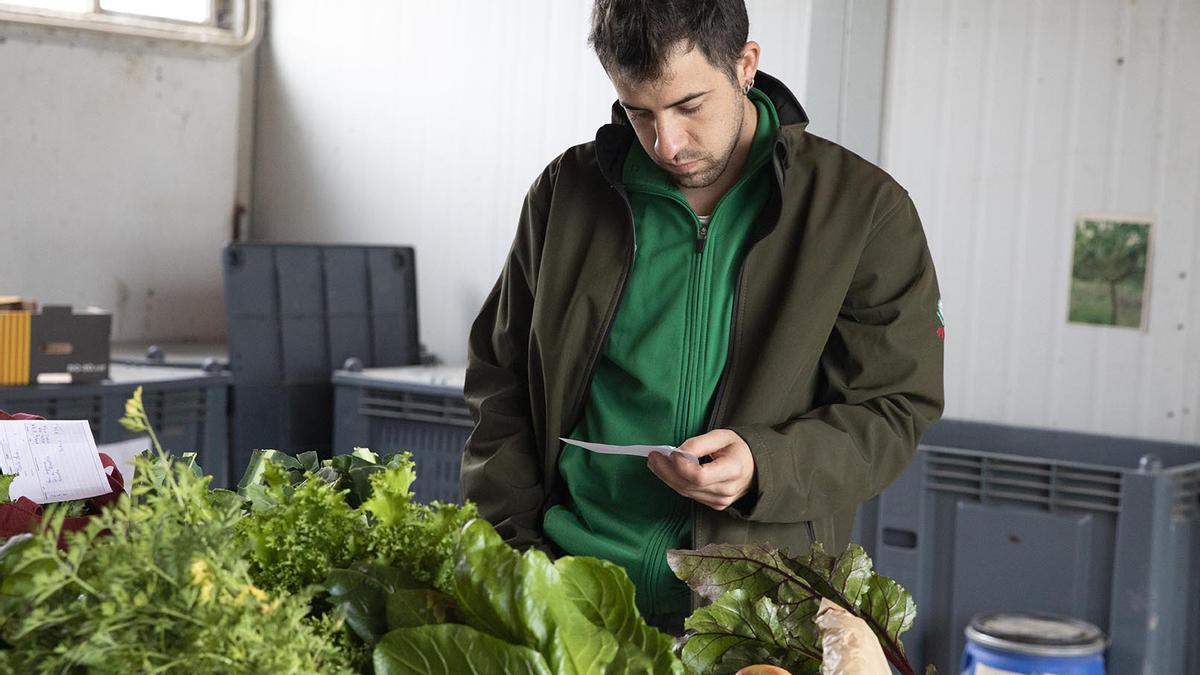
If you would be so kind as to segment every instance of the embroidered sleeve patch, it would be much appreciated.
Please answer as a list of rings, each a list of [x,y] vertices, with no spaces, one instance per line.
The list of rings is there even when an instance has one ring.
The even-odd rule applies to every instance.
[[[944,341],[945,337],[945,328],[942,299],[941,301],[940,297],[937,303],[936,315],[938,323],[937,331],[936,331],[938,338]]]

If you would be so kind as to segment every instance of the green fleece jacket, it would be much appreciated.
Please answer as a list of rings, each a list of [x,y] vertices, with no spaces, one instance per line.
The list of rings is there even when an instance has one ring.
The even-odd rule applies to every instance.
[[[756,126],[750,151],[738,182],[721,198],[705,226],[670,177],[634,142],[625,163],[622,179],[633,209],[637,247],[623,302],[596,368],[581,422],[572,432],[572,439],[615,444],[676,445],[703,432],[712,399],[725,366],[736,278],[744,245],[770,193],[770,145],[778,125],[775,110],[764,93],[751,91],[757,114],[747,122]],[[690,546],[692,505],[649,471],[643,458],[596,454],[568,444],[563,450],[558,465],[567,498],[547,511],[543,525],[546,536],[568,554],[601,557],[625,567],[636,587],[638,607],[647,615],[687,612],[691,602],[690,591],[673,575],[666,562],[666,550]]]
[[[691,544],[765,542],[803,554],[815,538],[834,551],[847,545],[858,505],[881,491],[909,465],[923,431],[942,414],[943,359],[937,278],[920,221],[907,192],[882,170],[836,144],[807,132],[805,111],[781,82],[760,71],[755,84],[773,103],[780,123],[771,143],[769,197],[752,228],[738,266],[725,365],[701,429],[730,428],[747,442],[756,465],[756,481],[750,498],[723,511],[690,504]],[[579,429],[606,344],[625,303],[637,255],[633,193],[624,186],[624,168],[635,137],[622,109],[614,105],[613,123],[600,128],[595,141],[571,148],[550,163],[529,189],[505,266],[470,330],[465,395],[476,422],[462,458],[462,490],[509,544],[556,552],[543,527],[547,510],[570,499],[560,471],[561,438]]]

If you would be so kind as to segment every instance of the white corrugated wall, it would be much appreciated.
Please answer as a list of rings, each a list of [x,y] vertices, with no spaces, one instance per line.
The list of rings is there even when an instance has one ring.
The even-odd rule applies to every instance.
[[[240,94],[246,73],[241,58],[203,57],[163,51],[123,35],[101,41],[65,29],[45,38],[30,37],[11,24],[0,25],[0,294],[22,294],[45,304],[98,305],[113,312],[113,340],[218,339],[224,334],[219,250],[231,233],[243,157],[239,157],[239,117],[244,104]]]
[[[912,193],[923,216],[944,289],[948,326],[947,415],[960,418],[1189,441],[1200,440],[1200,325],[1200,157],[1200,128],[1191,120],[1200,107],[1200,2],[1186,0],[898,0],[892,1],[882,131],[882,162]],[[260,66],[254,222],[255,238],[301,241],[413,244],[418,250],[422,338],[449,361],[463,357],[467,326],[498,272],[526,186],[550,158],[571,144],[587,140],[606,119],[612,91],[585,43],[590,0],[526,0],[522,2],[344,3],[335,12],[315,0],[275,2]],[[854,71],[861,19],[875,16],[875,3],[858,0],[854,13],[826,0],[757,0],[750,2],[752,36],[764,45],[763,68],[784,78],[814,111],[814,130],[850,141],[871,140],[870,128],[841,128],[869,98],[830,81]],[[1067,324],[1073,219],[1081,211],[1140,214],[1154,217],[1149,323],[1144,332]],[[842,12],[853,49],[840,51],[826,29],[811,37],[811,23]]]
[[[354,1],[332,5],[315,0],[288,0],[270,5],[269,31],[260,55],[253,237],[287,241],[410,244],[416,246],[422,341],[450,362],[464,359],[468,326],[496,278],[514,232],[521,202],[530,183],[550,160],[571,145],[591,140],[597,128],[607,121],[614,92],[586,42],[591,0],[451,1],[432,3]],[[763,68],[785,80],[802,96],[807,65],[809,0],[751,0],[752,36],[764,45]]]
[[[1200,253],[1200,2],[1189,0],[900,0],[894,2],[885,116],[884,166],[909,188],[923,216],[940,275],[947,317],[947,416],[962,418],[1192,442],[1200,441]],[[1148,324],[1144,331],[1067,324],[1073,219],[1081,212],[1141,214],[1153,217]]]

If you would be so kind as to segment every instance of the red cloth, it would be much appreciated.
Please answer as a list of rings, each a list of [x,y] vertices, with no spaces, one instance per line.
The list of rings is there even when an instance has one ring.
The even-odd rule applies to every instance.
[[[25,497],[20,497],[14,502],[0,504],[0,538],[6,538],[18,534],[37,531],[42,519],[42,506]],[[124,489],[123,477],[111,458],[103,453],[99,453],[103,468],[112,470],[108,474],[110,492],[90,499],[90,505],[93,511],[97,511],[104,506],[116,501]],[[63,534],[83,529],[88,523],[90,516],[65,518],[62,530]],[[10,414],[0,410],[0,421],[13,420],[17,421],[40,420],[46,419],[39,416],[22,413]],[[59,547],[65,548],[64,538],[60,536]]]

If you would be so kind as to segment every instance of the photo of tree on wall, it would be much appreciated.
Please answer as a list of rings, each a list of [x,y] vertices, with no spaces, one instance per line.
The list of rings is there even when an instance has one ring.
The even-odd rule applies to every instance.
[[[1075,224],[1073,264],[1069,316],[1069,322],[1141,328],[1146,304],[1146,274],[1149,251],[1149,237],[1150,223],[1146,221],[1111,220],[1082,217]]]

